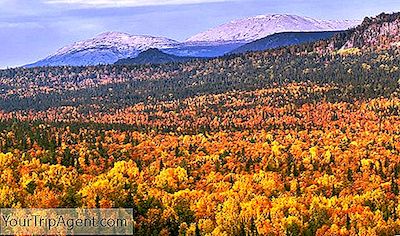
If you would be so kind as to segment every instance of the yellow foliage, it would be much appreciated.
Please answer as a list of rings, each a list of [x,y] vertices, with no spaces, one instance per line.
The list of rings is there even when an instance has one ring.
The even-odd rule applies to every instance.
[[[14,160],[13,155],[12,153],[8,153],[4,154],[5,153],[0,153],[0,170],[3,170],[9,166]]]
[[[358,48],[350,48],[346,49],[342,49],[338,51],[338,54],[342,56],[353,55],[359,55],[361,54],[361,50]]]
[[[13,203],[15,200],[14,193],[15,195],[15,190],[14,190],[7,186],[4,186],[0,187],[0,207],[3,208],[11,208]]]
[[[188,179],[187,173],[186,170],[181,167],[176,167],[178,168],[168,168],[161,171],[158,176],[157,175],[155,181],[156,185],[160,188],[163,188],[168,191],[176,191],[184,188],[185,183]]]

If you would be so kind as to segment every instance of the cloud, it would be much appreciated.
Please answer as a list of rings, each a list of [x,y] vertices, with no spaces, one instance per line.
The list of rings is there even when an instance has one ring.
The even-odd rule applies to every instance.
[[[49,4],[62,4],[75,5],[89,7],[129,7],[148,6],[167,5],[190,4],[208,3],[215,2],[225,2],[229,0],[43,0]]]

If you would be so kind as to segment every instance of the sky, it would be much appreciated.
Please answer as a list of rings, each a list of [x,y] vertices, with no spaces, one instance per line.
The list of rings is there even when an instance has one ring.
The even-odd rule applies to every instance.
[[[12,67],[32,63],[53,53],[62,47],[77,41],[91,38],[101,33],[111,31],[125,32],[135,35],[147,35],[162,36],[177,40],[182,41],[198,33],[235,19],[265,14],[281,13],[294,14],[322,19],[362,19],[366,16],[374,16],[382,12],[400,12],[400,0],[264,0],[0,0],[0,68]]]

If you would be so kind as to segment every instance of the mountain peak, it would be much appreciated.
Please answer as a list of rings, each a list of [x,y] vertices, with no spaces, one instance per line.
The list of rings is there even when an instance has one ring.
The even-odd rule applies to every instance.
[[[110,32],[105,32],[100,34],[95,37],[96,38],[102,38],[119,37],[130,37],[131,35],[127,33],[122,32],[118,32],[108,31]]]
[[[259,15],[252,17],[246,18],[249,19],[273,19],[280,18],[295,17],[299,17],[301,16],[286,14],[262,14],[264,15]]]
[[[219,42],[223,41],[230,42],[250,42],[276,33],[287,32],[292,32],[329,31],[345,30],[353,27],[362,22],[360,21],[346,20],[319,20],[308,17],[304,17],[295,15],[283,14],[266,14],[247,18],[234,20],[228,23],[219,26],[198,34],[188,39],[187,42]]]
[[[235,22],[240,21],[252,19],[269,19],[274,18],[287,17],[291,15],[285,14],[262,14],[260,15],[259,15],[252,17],[245,18],[241,19],[237,19],[230,22]]]
[[[137,51],[138,50],[142,51],[152,47],[163,48],[168,48],[175,44],[179,43],[171,39],[166,38],[162,37],[157,37],[141,35],[131,35],[127,33],[117,32],[106,32],[98,35],[93,38],[87,40],[79,41],[67,46],[62,48],[55,53],[51,57],[60,55],[98,48],[112,48],[113,50],[122,51],[129,49],[133,51]]]
[[[148,35],[132,35],[128,33],[120,32],[108,31],[110,32],[105,32],[98,35],[93,38],[94,39],[102,39],[100,40],[109,39],[113,40],[128,39],[126,40],[133,39],[140,39],[159,40],[163,40],[170,41],[174,43],[178,43],[178,42],[164,37],[160,37]]]
[[[63,65],[87,65],[108,64],[113,63],[122,58],[137,56],[140,52],[151,48],[158,48],[162,49],[171,48],[178,44],[178,42],[174,40],[162,37],[158,37],[142,35],[131,35],[127,33],[117,32],[104,32],[90,39],[76,42],[60,49],[52,55],[40,61],[28,66],[33,66],[50,65],[54,66]]]

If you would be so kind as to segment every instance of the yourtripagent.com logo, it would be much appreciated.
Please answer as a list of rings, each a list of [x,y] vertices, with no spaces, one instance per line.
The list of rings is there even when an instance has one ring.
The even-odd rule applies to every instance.
[[[133,209],[0,209],[0,235],[133,235]]]

